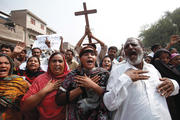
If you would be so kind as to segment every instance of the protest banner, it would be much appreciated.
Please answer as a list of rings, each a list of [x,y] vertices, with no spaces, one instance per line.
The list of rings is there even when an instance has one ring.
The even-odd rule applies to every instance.
[[[35,40],[32,48],[36,48],[37,47],[41,49],[41,50],[45,50],[49,49],[47,45],[45,44],[46,38],[50,41],[50,45],[52,50],[58,50],[59,52],[60,43],[61,45],[60,35],[56,34],[51,34],[53,35],[40,35],[36,36],[37,40]]]

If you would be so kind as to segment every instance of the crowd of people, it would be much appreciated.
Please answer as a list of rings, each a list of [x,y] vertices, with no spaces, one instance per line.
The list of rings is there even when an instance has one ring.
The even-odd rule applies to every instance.
[[[63,41],[63,37],[60,37],[61,42],[60,51],[52,51],[48,39],[45,42],[49,49],[45,52],[39,48],[32,48],[29,57],[24,43],[18,43],[14,48],[10,45],[4,44],[0,45],[0,120],[180,120],[180,97],[179,93],[180,75],[180,55],[177,49],[172,47],[172,46],[180,41],[178,35],[173,35],[166,48],[162,48],[161,45],[156,44],[151,47],[152,52],[148,54],[144,52],[144,47],[140,40],[136,38],[128,38],[121,50],[121,54],[117,55],[118,51],[117,47],[113,46],[108,47],[100,40],[93,35],[87,27],[84,34],[77,44],[74,50],[70,49],[64,50],[62,45]],[[91,43],[83,46],[82,44],[86,34],[98,43],[95,44]],[[96,49],[96,44],[102,46],[99,55]],[[78,57],[74,55],[76,51]]]

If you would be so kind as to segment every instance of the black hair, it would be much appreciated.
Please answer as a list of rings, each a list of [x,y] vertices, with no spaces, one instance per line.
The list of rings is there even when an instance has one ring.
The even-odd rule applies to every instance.
[[[27,63],[26,66],[26,70],[28,70],[27,65],[29,61],[33,58],[36,58],[37,59],[39,63],[39,67],[38,70],[39,70],[42,68],[40,67],[41,63],[39,58],[35,56],[30,56],[32,57],[29,57],[26,63]]]
[[[27,54],[27,50],[25,49],[21,50],[24,51],[25,54]]]
[[[14,62],[13,61],[10,57],[5,54],[0,54],[0,57],[6,57],[10,63],[10,67],[9,74],[10,76],[13,72],[14,66]]]
[[[12,53],[14,49],[15,48],[11,45],[5,44],[2,44],[0,48],[1,51],[2,48],[6,48],[11,50]]]
[[[90,45],[89,45],[85,47],[80,50],[79,57],[81,57],[84,53],[89,52],[94,52],[97,57],[97,52],[95,48]],[[88,50],[88,48],[91,48],[93,50]]]
[[[67,51],[71,52],[73,56],[75,56],[74,51],[71,49],[67,49],[66,52],[69,52]]]
[[[154,55],[151,63],[154,64],[155,60],[160,57],[162,53],[167,53],[170,57],[171,55],[171,53],[166,49],[162,48],[162,49],[157,50]]]
[[[56,52],[51,55],[48,62],[48,67],[51,60],[56,55],[60,54],[64,58],[64,55],[61,53],[60,52]],[[64,59],[63,59],[64,60]],[[65,61],[64,62],[65,62]]]
[[[32,49],[32,53],[34,49],[39,49],[42,54],[42,50],[40,48],[36,47]]]
[[[32,56],[28,58],[27,63],[28,63],[31,58],[37,58],[37,59],[39,63],[40,66],[40,63],[41,65],[40,60],[39,58],[35,56]]]
[[[91,44],[89,45],[96,49],[97,48],[95,44]]]
[[[111,62],[111,66],[109,70],[108,71],[110,72],[112,68],[112,62],[111,58],[107,55],[105,56],[104,56],[99,65],[99,67],[102,67],[103,60],[106,58],[110,58]]]
[[[116,50],[117,53],[118,50],[116,46],[112,46],[108,48],[108,50],[109,52],[112,48],[112,50]]]
[[[155,45],[151,46],[151,49],[152,51],[160,46],[159,44],[153,44]]]

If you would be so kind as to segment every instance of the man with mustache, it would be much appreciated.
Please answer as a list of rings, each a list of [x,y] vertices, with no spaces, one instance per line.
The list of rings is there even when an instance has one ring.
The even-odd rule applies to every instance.
[[[108,109],[108,110],[113,111],[112,120],[171,120],[166,101],[166,97],[177,94],[179,90],[179,86],[177,82],[173,80],[166,78],[162,78],[159,72],[151,64],[147,64],[143,59],[143,48],[142,44],[139,39],[133,38],[128,38],[124,46],[124,49],[126,61],[120,64],[114,69],[112,71],[108,83],[107,87],[106,92],[103,97],[104,103]]]

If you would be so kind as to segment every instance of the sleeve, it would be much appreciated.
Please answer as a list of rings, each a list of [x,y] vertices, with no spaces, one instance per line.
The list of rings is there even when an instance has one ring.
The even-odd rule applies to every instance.
[[[60,94],[71,90],[71,85],[73,78],[73,76],[71,72],[66,76],[66,77],[61,86],[59,87],[58,94]]]
[[[76,47],[75,50],[79,55],[81,49],[83,48],[81,47]]]
[[[101,50],[99,54],[99,60],[101,61],[106,54],[107,50],[107,46],[105,45],[103,46],[101,46]]]
[[[23,102],[29,97],[32,95],[33,95],[39,91],[40,89],[39,84],[38,86],[38,82],[35,78],[35,80],[31,86],[30,85],[29,89],[22,99],[21,101]]]
[[[170,79],[172,82],[174,86],[174,90],[171,94],[170,96],[177,95],[179,92],[179,85],[176,80]]]
[[[132,79],[131,81],[130,77],[125,74],[123,74],[121,75],[119,74],[121,73],[115,72],[118,70],[115,70],[111,73],[107,87],[107,91],[104,95],[103,99],[104,103],[108,110],[113,111],[117,109],[122,103],[126,98],[128,94],[128,90],[127,90],[130,84],[132,84]],[[117,75],[120,75],[119,78]]]
[[[169,78],[173,84],[174,86],[174,90],[171,94],[170,96],[177,95],[179,92],[179,85],[177,81],[173,79],[171,79]],[[162,78],[161,75],[158,70],[157,71],[159,78]]]
[[[169,69],[168,68],[168,67],[164,65],[158,60],[156,60],[154,66],[155,64],[156,70],[157,68],[157,72],[159,75],[161,79],[161,75],[163,77],[168,77],[172,82],[174,86],[174,90],[171,94],[170,96],[177,95],[179,92],[179,83],[177,81],[179,80],[171,79],[170,78],[171,76],[175,76],[171,70]]]

